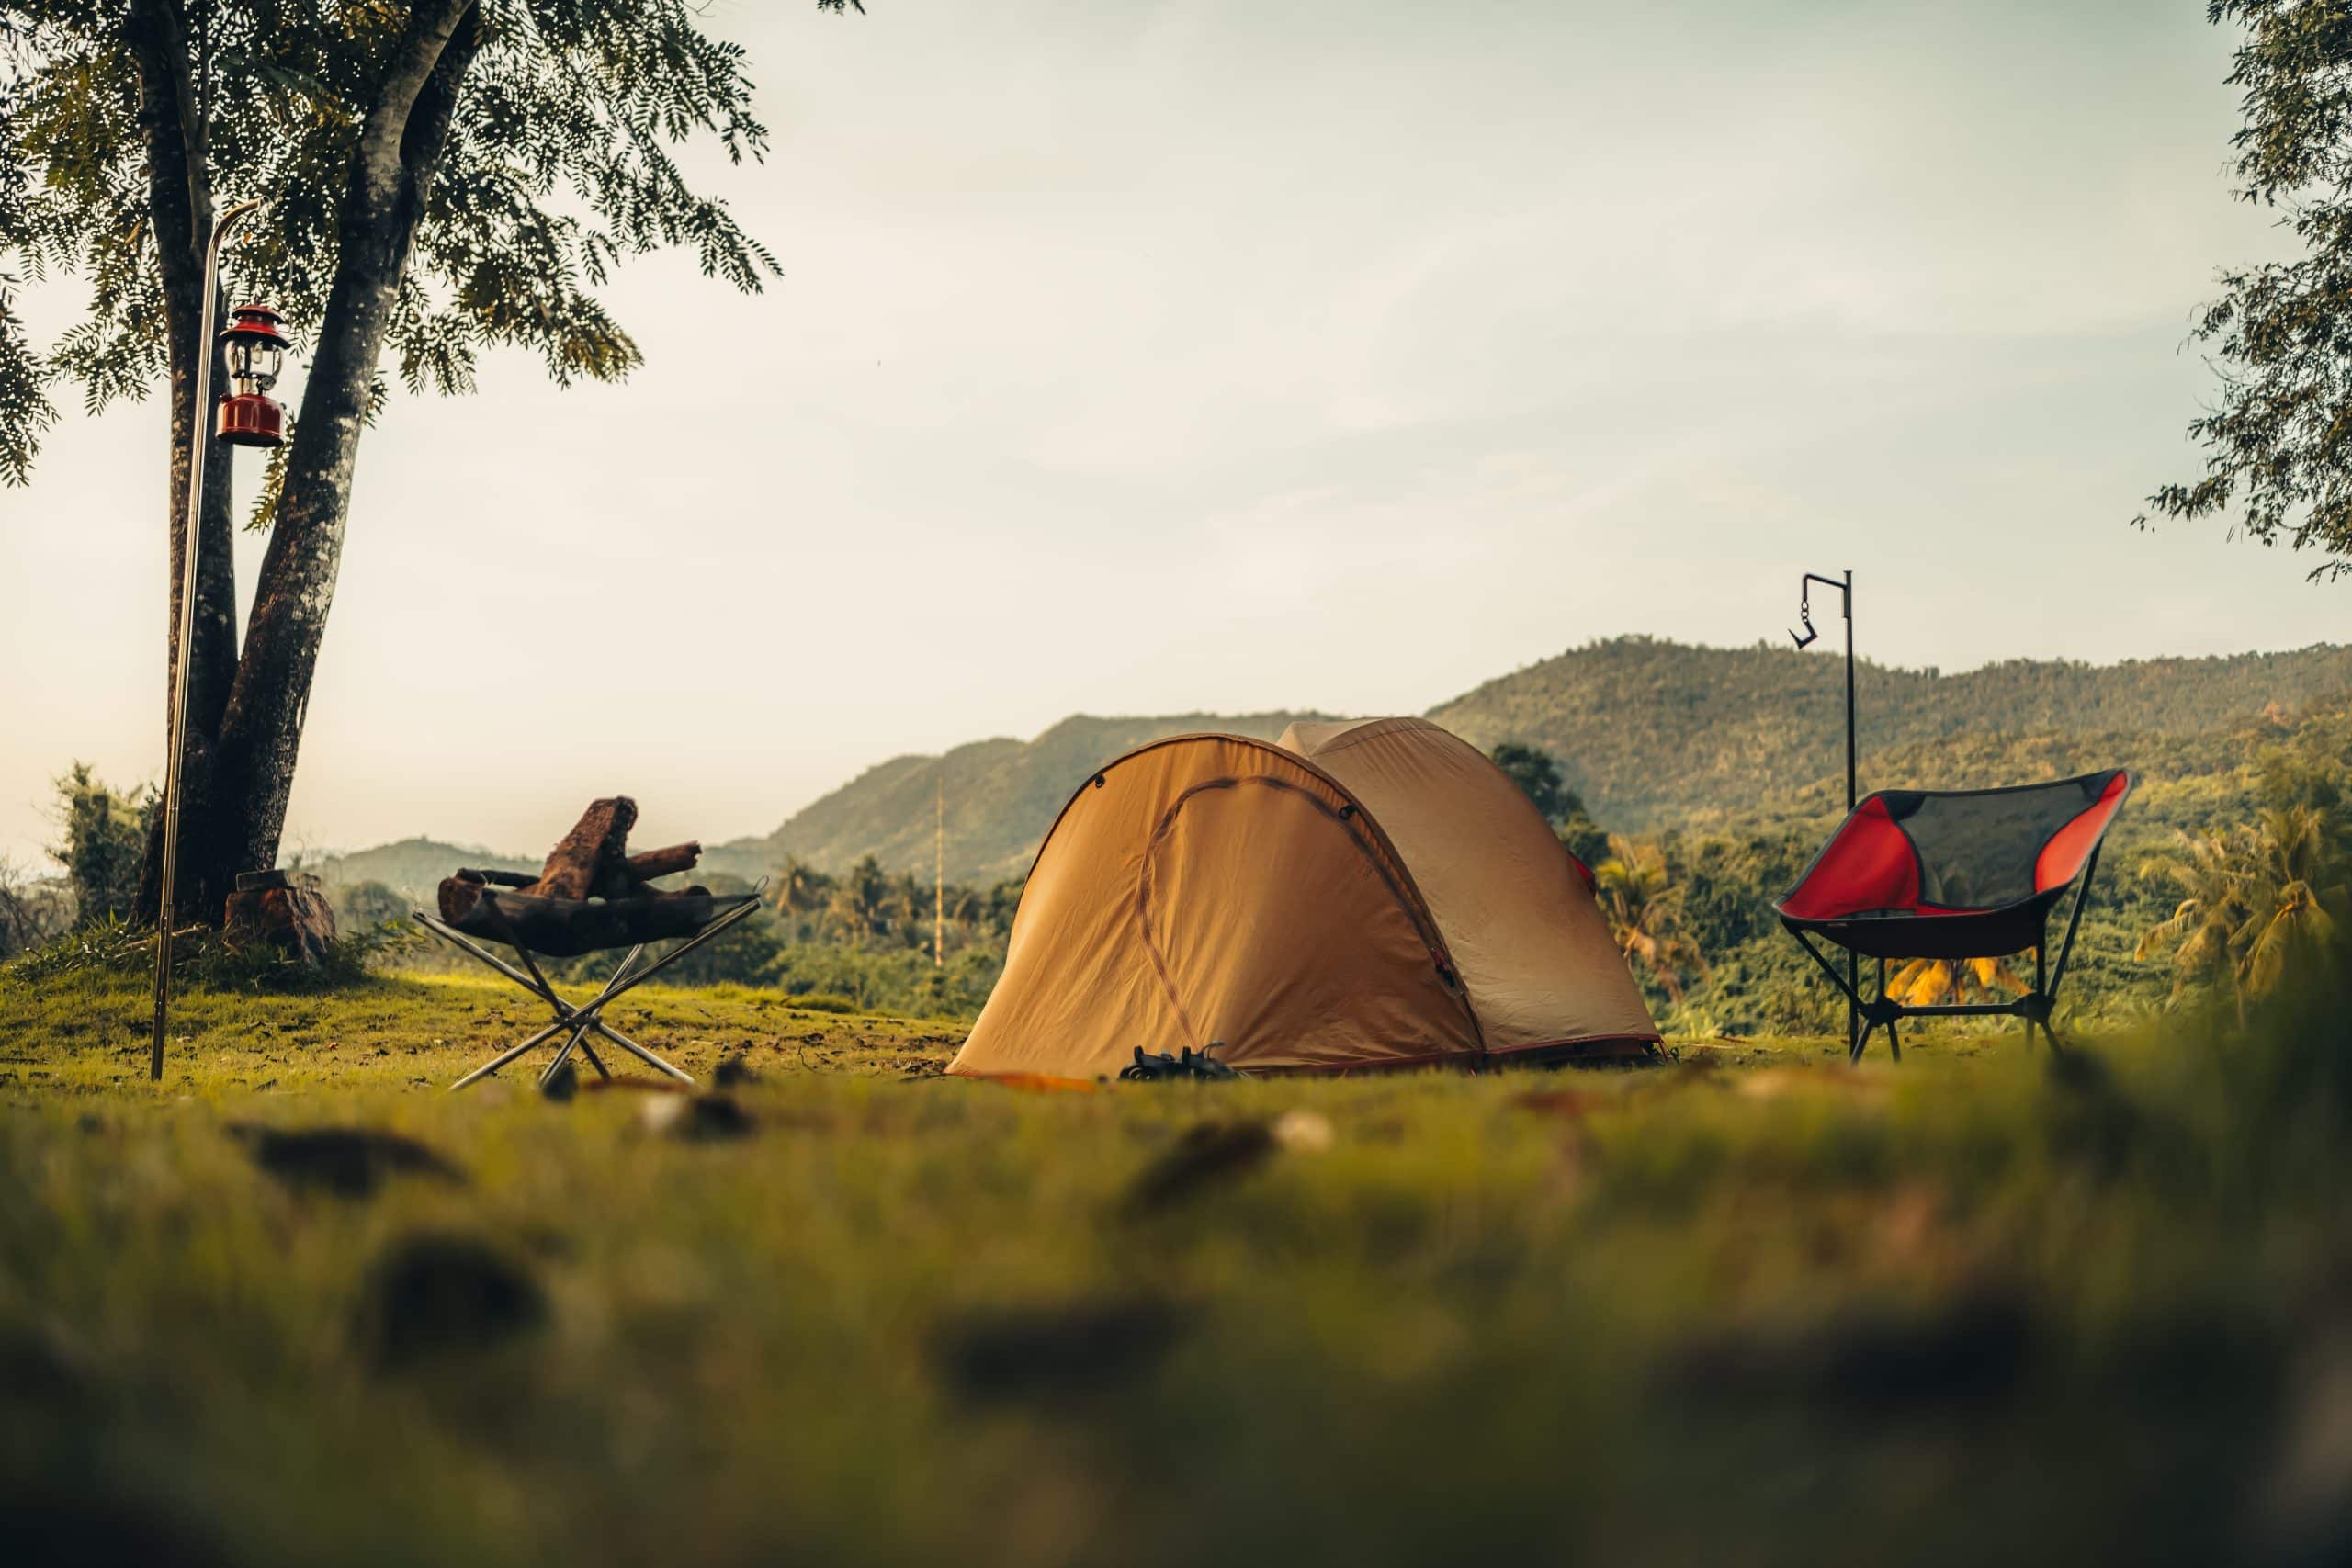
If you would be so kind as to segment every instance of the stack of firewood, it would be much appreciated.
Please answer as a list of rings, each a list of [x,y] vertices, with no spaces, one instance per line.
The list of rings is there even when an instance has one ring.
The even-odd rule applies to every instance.
[[[626,840],[639,812],[632,798],[618,796],[594,801],[574,828],[548,854],[537,879],[518,874],[463,869],[439,885],[438,904],[443,919],[462,925],[489,886],[510,889],[521,897],[571,902],[707,898],[707,889],[698,886],[674,891],[650,887],[651,879],[689,870],[698,863],[702,845],[694,841],[629,855]]]

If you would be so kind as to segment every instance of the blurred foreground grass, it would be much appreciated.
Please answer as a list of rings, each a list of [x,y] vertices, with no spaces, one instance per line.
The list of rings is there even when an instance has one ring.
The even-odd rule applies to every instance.
[[[1684,1044],[1678,1065],[1642,1073],[1425,1077],[1033,1093],[941,1078],[955,1027],[799,1010],[780,996],[729,988],[633,993],[613,1021],[702,1077],[740,1057],[757,1077],[729,1092],[746,1120],[649,1117],[650,1090],[537,1097],[528,1063],[461,1097],[439,1087],[543,1021],[503,985],[389,976],[330,996],[189,998],[164,1084],[145,1081],[145,990],[122,978],[28,983],[0,975],[0,1527],[30,1561],[1124,1563],[1547,1561],[1638,1562],[2331,1562],[2352,1541],[2352,1253],[2338,1142],[2310,1083],[2231,1059],[2256,1044],[2151,1036],[2101,1040],[2058,1073],[2010,1034],[1935,1036],[1855,1075],[1826,1042]],[[434,1162],[306,1181],[300,1162],[265,1169],[270,1133],[361,1128],[415,1139]]]

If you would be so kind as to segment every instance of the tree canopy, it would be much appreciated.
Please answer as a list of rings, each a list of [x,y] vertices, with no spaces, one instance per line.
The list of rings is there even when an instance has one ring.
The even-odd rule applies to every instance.
[[[459,86],[442,106],[446,139],[384,335],[391,368],[410,390],[470,391],[482,350],[506,344],[535,351],[556,381],[619,378],[642,359],[639,347],[597,296],[622,258],[671,245],[692,249],[704,273],[751,291],[780,268],[719,200],[690,186],[673,149],[698,134],[715,139],[731,162],[760,158],[768,147],[740,46],[707,35],[702,8],[682,0],[432,0],[414,6],[316,6],[299,0],[199,0],[154,11],[164,34],[182,28],[194,123],[164,128],[141,85],[141,35],[110,0],[7,0],[0,5],[0,481],[27,480],[40,431],[57,417],[48,387],[71,384],[88,412],[147,393],[166,371],[164,285],[147,177],[151,138],[169,129],[189,142],[190,212],[237,197],[266,196],[271,206],[237,241],[237,288],[277,304],[299,344],[315,343],[345,250],[348,177],[383,117],[371,115],[418,36],[436,21],[467,53]],[[24,281],[69,275],[87,285],[82,318],[45,351],[30,341],[9,296]]]
[[[361,434],[382,410],[391,371],[413,390],[470,390],[482,353],[502,345],[535,351],[558,382],[624,377],[640,352],[597,296],[621,259],[662,246],[691,248],[706,274],[752,291],[780,269],[720,202],[688,184],[676,148],[704,139],[738,163],[766,150],[741,47],[706,33],[693,0],[412,0],[327,7],[293,0],[0,0],[0,483],[26,481],[59,384],[76,386],[91,412],[166,381],[172,396],[164,533],[170,559],[165,707],[187,714],[170,755],[182,771],[178,913],[213,919],[235,873],[275,864],[322,641],[335,592]],[[252,197],[269,204],[236,238],[236,290],[277,303],[310,363],[287,444],[274,452],[258,517],[273,528],[239,639],[226,446],[204,437],[212,418],[195,389],[216,344],[204,342],[206,256],[220,212]],[[14,310],[22,281],[72,276],[87,286],[84,311],[54,344],[35,345]],[[142,905],[160,891],[164,836],[154,834],[142,869]]]
[[[2233,139],[2239,198],[2278,210],[2303,254],[2290,260],[2222,271],[2222,294],[2198,318],[2192,339],[2204,345],[2222,381],[2217,400],[2188,428],[2206,452],[2205,472],[2191,482],[2163,485],[2149,500],[2151,513],[2187,520],[2229,514],[2256,541],[2324,551],[2314,579],[2352,571],[2352,7],[2338,0],[2210,0],[2208,20],[2245,29],[2227,82],[2242,89],[2243,124]]]

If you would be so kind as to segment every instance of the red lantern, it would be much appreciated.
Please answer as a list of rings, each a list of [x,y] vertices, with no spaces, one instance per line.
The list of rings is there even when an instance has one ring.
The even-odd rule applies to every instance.
[[[220,440],[237,446],[273,447],[284,445],[284,410],[265,393],[275,384],[290,342],[281,333],[282,319],[270,306],[248,304],[234,308],[232,323],[220,333],[229,373],[236,390],[220,403],[215,431]]]

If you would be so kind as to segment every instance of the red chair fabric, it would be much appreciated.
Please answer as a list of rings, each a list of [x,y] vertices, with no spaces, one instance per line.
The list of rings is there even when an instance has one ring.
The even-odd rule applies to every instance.
[[[2128,771],[2111,770],[2050,783],[1977,791],[1881,791],[1860,803],[1776,910],[1790,927],[1814,931],[1850,951],[1888,958],[1993,956],[2021,951],[2038,942],[2051,906],[2080,878],[2132,786]]]

